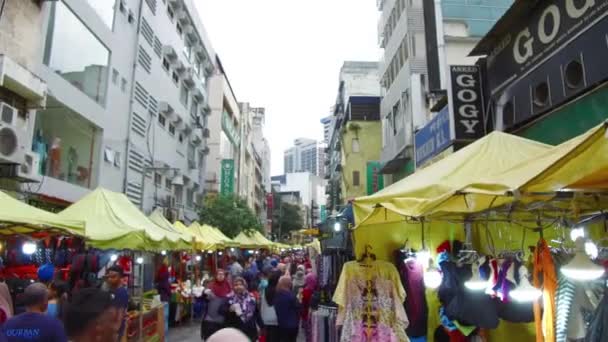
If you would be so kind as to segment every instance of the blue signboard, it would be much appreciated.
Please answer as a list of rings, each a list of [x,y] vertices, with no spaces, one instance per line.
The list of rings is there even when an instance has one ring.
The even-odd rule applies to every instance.
[[[420,166],[421,165],[447,148],[451,144],[453,139],[451,136],[449,107],[445,106],[434,118],[415,134],[415,154],[416,166]]]

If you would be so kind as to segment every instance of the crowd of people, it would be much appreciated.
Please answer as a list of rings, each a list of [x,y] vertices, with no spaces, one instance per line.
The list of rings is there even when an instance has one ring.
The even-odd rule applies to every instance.
[[[128,291],[122,286],[123,270],[118,266],[112,266],[107,273],[106,282],[102,288],[85,288],[73,291],[69,296],[68,284],[61,281],[56,281],[46,284],[38,282],[28,285],[19,299],[19,308],[24,308],[25,312],[19,313],[14,312],[13,300],[6,284],[0,281],[0,342],[71,342],[87,342],[91,341],[110,342],[117,342],[124,333],[128,302]]]
[[[312,271],[310,263],[303,255],[292,255],[281,259],[277,256],[260,256],[256,259],[239,260],[234,256],[227,269],[219,269],[212,280],[207,284],[203,298],[204,306],[201,327],[201,339],[210,341],[214,335],[228,328],[238,330],[252,341],[281,342],[296,342],[301,327],[305,334],[309,334],[307,320],[312,295],[317,285],[317,277]]]

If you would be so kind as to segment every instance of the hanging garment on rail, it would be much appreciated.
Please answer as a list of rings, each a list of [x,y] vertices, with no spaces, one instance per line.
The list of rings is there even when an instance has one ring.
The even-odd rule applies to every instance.
[[[406,313],[410,322],[406,331],[411,340],[413,337],[426,336],[427,332],[427,324],[428,310],[426,300],[424,283],[423,278],[424,271],[421,263],[413,258],[409,258],[407,254],[399,250],[395,252],[395,262],[400,274],[402,283],[407,295],[405,303],[405,307]]]
[[[340,313],[338,319],[338,324],[343,326],[341,342],[365,342],[380,341],[395,342],[410,341],[405,332],[409,322],[403,305],[406,295],[400,280],[397,270],[393,264],[383,261],[372,261],[364,263],[354,261],[344,264],[338,285],[332,300],[340,306]]]
[[[540,300],[536,301],[534,308],[536,331],[536,342],[555,342],[555,319],[556,315],[555,300],[555,296],[558,285],[558,281],[552,256],[549,248],[545,240],[541,239],[538,243],[534,253],[534,262],[533,285],[538,288],[542,288],[543,292],[542,301],[542,311]]]

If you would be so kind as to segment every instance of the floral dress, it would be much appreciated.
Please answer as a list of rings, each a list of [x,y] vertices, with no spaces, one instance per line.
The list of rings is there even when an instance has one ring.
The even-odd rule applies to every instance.
[[[383,261],[374,261],[363,264],[356,262],[349,262],[344,265],[333,300],[339,305],[340,311],[338,317],[337,324],[342,326],[341,342],[368,342],[375,341],[398,342],[408,342],[409,340],[405,332],[409,322],[403,306],[406,294],[400,281],[399,275],[394,265]]]

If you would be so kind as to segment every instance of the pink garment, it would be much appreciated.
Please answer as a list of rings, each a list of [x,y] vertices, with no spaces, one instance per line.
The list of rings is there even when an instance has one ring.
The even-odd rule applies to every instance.
[[[0,308],[4,313],[3,317],[4,315],[5,320],[6,320],[10,319],[13,315],[13,311],[12,298],[9,291],[8,287],[5,282],[0,282]]]

